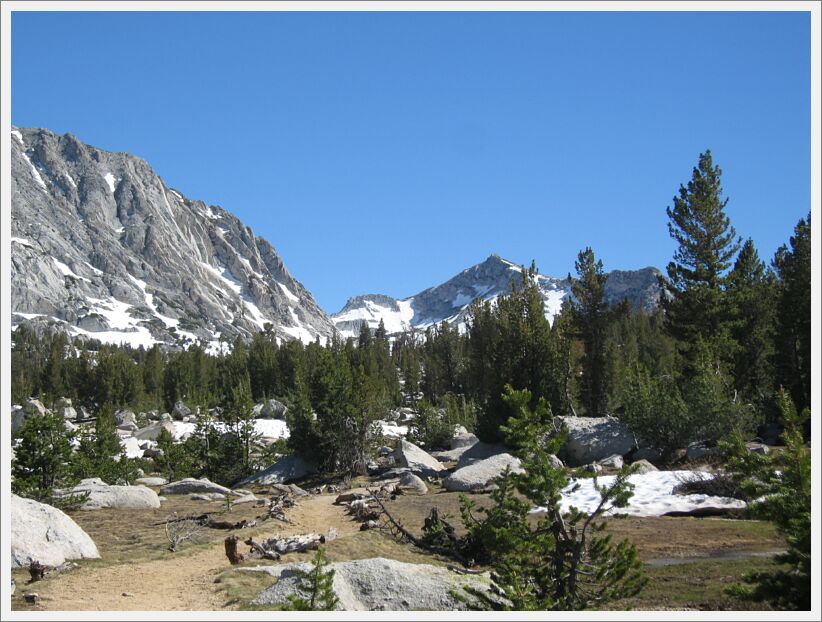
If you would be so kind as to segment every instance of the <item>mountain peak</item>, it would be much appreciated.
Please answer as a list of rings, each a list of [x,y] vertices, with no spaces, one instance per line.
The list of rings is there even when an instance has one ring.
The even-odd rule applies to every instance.
[[[305,342],[334,334],[333,324],[302,285],[292,277],[272,246],[226,210],[187,197],[166,185],[145,160],[130,154],[105,151],[83,143],[70,134],[58,135],[46,129],[12,128],[12,267],[11,290],[13,323],[61,324],[71,335],[136,346],[157,343],[178,346],[201,340],[217,351],[237,336],[247,338],[271,323],[279,340],[297,338]]]

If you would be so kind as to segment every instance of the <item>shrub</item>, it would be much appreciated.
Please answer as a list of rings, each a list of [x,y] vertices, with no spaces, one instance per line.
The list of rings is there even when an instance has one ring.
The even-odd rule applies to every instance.
[[[776,609],[810,610],[811,598],[811,455],[803,440],[803,425],[811,416],[807,409],[799,416],[787,392],[781,388],[776,399],[786,428],[783,434],[785,450],[777,455],[748,452],[742,436],[737,435],[723,447],[729,455],[728,470],[748,496],[756,500],[749,505],[749,511],[753,516],[772,521],[788,542],[788,552],[776,556],[775,560],[784,567],[776,571],[752,573],[744,578],[748,586],[736,586],[730,590],[734,595],[750,600],[767,602]]]
[[[531,394],[527,391],[514,391],[507,385],[503,399],[515,414],[502,429],[509,443],[521,446],[517,453],[526,472],[514,475],[509,469],[496,481],[497,487],[491,496],[494,504],[486,509],[478,509],[466,496],[462,496],[461,511],[467,533],[461,548],[465,556],[494,566],[492,579],[507,603],[483,593],[471,591],[486,607],[522,610],[578,610],[597,606],[612,600],[636,595],[646,583],[635,547],[625,540],[614,546],[609,535],[601,535],[607,524],[598,521],[611,507],[625,507],[632,493],[627,478],[632,472],[630,468],[623,469],[610,487],[597,487],[602,500],[594,512],[588,515],[573,508],[564,515],[560,507],[561,491],[569,483],[565,469],[552,467],[549,455],[555,453],[564,440],[561,435],[546,440],[548,430],[545,422],[551,412],[544,400],[540,400],[535,411],[530,409]],[[533,526],[529,511],[535,506],[546,506],[545,515]]]

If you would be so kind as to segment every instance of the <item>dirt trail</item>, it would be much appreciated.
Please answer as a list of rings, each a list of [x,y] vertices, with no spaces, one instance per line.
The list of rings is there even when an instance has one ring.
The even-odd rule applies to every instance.
[[[26,585],[26,591],[35,591],[42,597],[36,610],[84,610],[97,611],[120,610],[178,610],[195,611],[232,609],[226,603],[226,598],[214,581],[216,576],[230,567],[225,555],[223,541],[219,540],[208,545],[206,549],[188,554],[169,555],[156,560],[97,567],[89,566],[54,577],[34,586]],[[263,533],[267,535],[278,532],[283,535],[314,531],[324,534],[330,526],[336,526],[341,537],[357,532],[359,526],[344,517],[344,507],[332,505],[335,497],[326,495],[307,498],[288,514],[294,524],[268,522]]]

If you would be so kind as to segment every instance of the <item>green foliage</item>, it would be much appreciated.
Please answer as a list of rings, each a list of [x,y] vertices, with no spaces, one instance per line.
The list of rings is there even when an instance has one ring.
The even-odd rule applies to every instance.
[[[803,424],[811,416],[808,410],[798,415],[787,391],[779,389],[777,401],[785,427],[783,435],[785,450],[777,455],[747,452],[742,437],[738,435],[724,446],[729,456],[728,470],[746,495],[757,500],[749,505],[749,511],[756,517],[772,521],[788,542],[788,552],[776,556],[775,560],[782,567],[774,572],[754,573],[745,577],[747,586],[735,586],[731,591],[736,595],[750,600],[767,602],[776,609],[810,610],[811,602],[811,451],[803,442]]]
[[[333,589],[333,581],[335,570],[327,570],[328,562],[323,547],[319,547],[312,563],[310,571],[296,570],[300,582],[299,591],[306,596],[293,595],[289,597],[289,603],[281,608],[285,610],[306,611],[334,611],[340,602]]]
[[[78,479],[93,478],[99,478],[112,485],[120,480],[131,484],[137,476],[137,467],[134,460],[127,458],[124,448],[120,444],[116,430],[112,405],[107,403],[99,409],[93,430],[87,429],[81,433],[77,450],[73,456],[72,462],[74,474]]]
[[[668,326],[689,363],[692,359],[692,347],[700,340],[709,344],[725,361],[731,348],[729,308],[725,294],[726,274],[739,247],[735,231],[724,211],[728,199],[722,199],[721,169],[714,165],[710,150],[699,155],[699,165],[694,168],[691,181],[685,186],[680,186],[679,196],[673,198],[673,207],[667,208],[669,233],[677,244],[673,260],[667,267],[668,280],[662,279],[662,284],[672,294],[670,298],[662,297],[662,305],[667,314]]]
[[[498,297],[496,305],[477,302],[472,305],[468,322],[467,359],[468,396],[474,399],[478,407],[476,433],[483,441],[498,441],[502,439],[500,428],[512,414],[502,397],[505,385],[509,384],[518,389],[528,388],[532,394],[532,407],[542,398],[548,399],[555,413],[565,414],[567,405],[565,401],[567,378],[570,371],[566,334],[560,329],[553,331],[545,316],[542,296],[536,283],[537,271],[534,265],[528,270],[523,269],[519,279],[512,282],[510,295]],[[555,327],[562,323],[555,321]]]
[[[422,400],[417,405],[417,413],[409,427],[408,440],[423,447],[428,451],[450,448],[450,441],[454,433],[456,423],[450,421],[444,409],[440,411],[432,406],[427,400]]]
[[[572,289],[575,299],[572,303],[572,317],[576,335],[582,340],[584,353],[581,360],[582,371],[581,400],[589,417],[605,415],[611,379],[606,352],[605,338],[608,319],[608,311],[604,296],[604,289],[607,278],[603,271],[602,260],[596,260],[592,249],[589,247],[579,252],[575,265],[577,278],[572,280]]]
[[[760,418],[759,411],[750,404],[738,399],[728,377],[703,344],[695,361],[692,376],[677,380],[671,372],[654,375],[643,365],[637,365],[628,372],[622,395],[623,413],[621,417],[636,433],[641,445],[655,448],[667,453],[696,441],[715,443],[735,433],[751,434]]]
[[[171,434],[165,428],[160,431],[156,441],[161,454],[154,458],[154,468],[159,472],[169,481],[174,481],[194,475],[195,471],[194,464],[194,458],[197,454],[196,450],[192,451],[194,443],[176,444]],[[210,473],[217,479],[216,473]]]
[[[507,601],[503,604],[483,594],[474,593],[487,607],[520,610],[576,610],[599,606],[608,601],[635,595],[643,588],[645,581],[635,547],[625,540],[614,546],[610,535],[602,535],[606,525],[600,519],[609,508],[626,506],[632,492],[628,479],[631,469],[622,469],[611,487],[598,487],[602,500],[595,511],[588,515],[573,508],[565,515],[560,510],[561,491],[569,483],[565,469],[552,468],[548,453],[555,452],[563,441],[562,437],[551,437],[545,422],[551,412],[543,399],[535,410],[528,407],[532,397],[528,391],[515,391],[508,386],[504,398],[516,416],[510,418],[504,430],[509,441],[518,445],[524,473],[515,475],[509,469],[497,480],[491,507],[477,510],[473,502],[464,496],[461,505],[462,518],[468,532],[463,545],[463,553],[474,560],[495,566],[491,577]],[[534,527],[529,519],[531,507],[544,505],[547,510]]]
[[[810,407],[811,377],[811,225],[809,212],[808,217],[799,221],[790,240],[790,248],[785,244],[777,251],[773,264],[779,278],[776,338],[777,349],[776,362],[779,384],[787,388],[799,411]]]
[[[49,413],[43,416],[33,416],[28,418],[19,429],[16,435],[19,442],[15,449],[15,460],[12,466],[12,489],[16,494],[34,499],[42,502],[51,503],[52,493],[55,487],[65,485],[71,482],[72,441],[75,434],[66,430],[63,418]]]

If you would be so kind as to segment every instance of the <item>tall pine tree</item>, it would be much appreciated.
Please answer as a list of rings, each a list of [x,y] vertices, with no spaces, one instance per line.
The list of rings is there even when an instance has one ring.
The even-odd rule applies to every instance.
[[[607,399],[609,391],[609,382],[605,344],[605,335],[608,321],[607,308],[604,297],[604,287],[607,277],[604,273],[602,261],[596,259],[592,249],[588,247],[579,252],[575,266],[578,277],[572,281],[572,289],[575,299],[573,303],[573,320],[576,330],[576,335],[582,340],[584,351],[582,361],[581,398],[587,414],[591,416],[598,416],[604,413],[607,408]]]
[[[694,347],[699,341],[706,343],[722,360],[727,361],[733,349],[730,333],[730,321],[725,292],[727,281],[727,273],[739,248],[736,232],[724,211],[728,200],[722,198],[721,169],[713,164],[710,150],[700,154],[698,163],[687,186],[680,186],[679,196],[673,198],[673,207],[667,208],[669,234],[678,245],[673,260],[667,267],[667,279],[662,278],[662,284],[671,294],[670,298],[662,297],[662,303],[667,315],[667,324],[671,333],[679,342],[680,349],[686,358],[686,371],[693,371]]]

